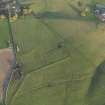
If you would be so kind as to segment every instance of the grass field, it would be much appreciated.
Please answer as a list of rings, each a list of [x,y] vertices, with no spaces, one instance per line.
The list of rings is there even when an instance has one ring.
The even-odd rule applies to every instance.
[[[12,27],[14,31],[15,35],[15,40],[19,47],[20,51],[17,56],[18,60],[23,63],[22,71],[23,73],[23,77],[21,80],[17,80],[11,81],[6,101],[8,105],[104,105],[105,103],[105,73],[104,69],[105,51],[105,24],[101,22],[97,25],[96,21],[89,19],[81,17],[78,14],[71,6],[70,8],[70,3],[73,5],[77,5],[77,0],[40,0],[36,2],[35,6],[33,6],[35,13],[43,13],[42,18],[38,19],[32,16],[28,16],[20,19],[14,23],[12,23]],[[83,7],[88,4],[94,2],[105,3],[105,0],[93,0],[95,1],[87,0],[81,0],[83,3]],[[5,33],[3,35],[7,35],[6,31],[4,31],[5,23],[4,25],[1,21],[0,26],[2,30],[1,33]],[[5,46],[4,40],[8,39],[3,36],[4,39],[0,41],[2,47],[6,47]]]
[[[0,22],[0,48],[6,48],[7,46],[6,42],[7,43],[9,39],[9,36],[8,31],[9,33],[8,28],[7,22],[1,21]]]

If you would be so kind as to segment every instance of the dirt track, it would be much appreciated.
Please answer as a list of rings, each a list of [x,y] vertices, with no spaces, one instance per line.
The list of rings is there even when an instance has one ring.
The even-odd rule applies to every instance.
[[[11,66],[13,59],[13,54],[12,49],[8,48],[4,49],[0,49],[0,95],[1,96],[2,96],[3,92],[3,84],[6,78],[6,77],[10,71],[8,71],[12,69],[10,69],[11,67]],[[1,97],[0,96],[0,99],[1,99]]]

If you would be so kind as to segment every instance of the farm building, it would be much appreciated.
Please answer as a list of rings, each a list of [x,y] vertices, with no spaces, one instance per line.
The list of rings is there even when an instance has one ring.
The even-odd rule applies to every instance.
[[[15,1],[9,1],[11,0],[6,1],[2,0],[0,3],[0,15],[8,16],[9,15],[12,17],[18,15],[18,14],[21,10],[21,6]]]
[[[103,5],[97,4],[94,11],[96,17],[100,20],[104,22],[105,20],[105,6]]]

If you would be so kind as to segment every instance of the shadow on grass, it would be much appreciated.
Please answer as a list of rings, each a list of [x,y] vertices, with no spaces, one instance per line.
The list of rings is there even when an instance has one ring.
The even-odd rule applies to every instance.
[[[97,67],[95,72],[92,78],[88,91],[87,96],[93,96],[96,91],[97,93],[97,89],[99,89],[101,87],[105,86],[105,61],[103,62]]]
[[[36,16],[34,13],[35,18],[41,18],[44,19],[42,18],[53,19],[70,19],[72,17],[67,14],[60,12],[53,12],[47,11],[45,12],[36,14]]]
[[[61,12],[55,12],[47,11],[45,12],[36,14],[34,13],[31,14],[35,17],[33,18],[40,19],[63,19],[68,20],[66,19],[71,20],[84,21],[96,22],[96,20],[93,16],[93,18],[88,16],[87,17],[77,16],[72,16],[69,14]]]

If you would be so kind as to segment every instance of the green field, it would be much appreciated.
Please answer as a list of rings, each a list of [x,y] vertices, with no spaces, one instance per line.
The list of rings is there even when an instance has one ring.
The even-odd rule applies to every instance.
[[[12,80],[10,84],[8,92],[6,101],[7,105],[105,105],[105,74],[104,67],[105,61],[104,63],[105,57],[105,23],[100,22],[97,26],[96,20],[92,20],[88,18],[79,17],[78,13],[69,5],[77,6],[78,0],[40,0],[36,1],[35,5],[31,8],[33,8],[35,13],[41,13],[43,17],[39,19],[32,16],[27,16],[23,18],[23,17],[17,21],[11,24],[15,34],[14,37],[16,42],[20,49],[20,51],[17,56],[18,61],[23,63],[22,72],[23,72],[23,76],[21,80]],[[0,40],[0,48],[6,47],[5,41],[9,40],[8,39],[8,29],[6,23],[0,22],[0,31],[1,35]],[[105,3],[105,0],[79,0],[83,2],[83,7],[94,2]]]
[[[9,33],[8,26],[7,22],[1,21],[0,22],[0,48],[6,48],[7,46],[6,42],[7,43],[9,39]]]

